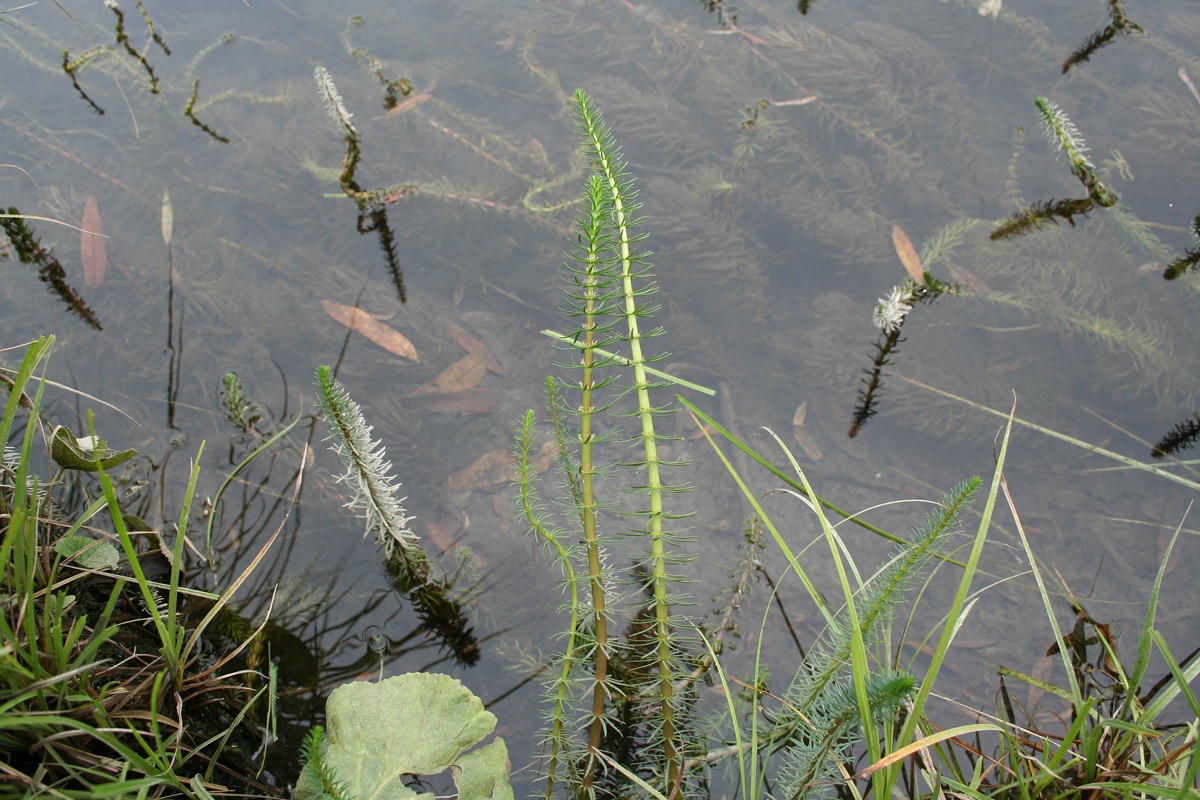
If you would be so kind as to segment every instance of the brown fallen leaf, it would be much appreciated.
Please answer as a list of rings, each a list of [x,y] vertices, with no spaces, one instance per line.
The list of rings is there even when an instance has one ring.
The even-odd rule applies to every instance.
[[[473,354],[469,354],[444,370],[431,381],[420,386],[408,393],[406,397],[413,397],[430,394],[451,394],[472,388],[477,385],[484,375],[486,368],[482,360]]]
[[[951,262],[947,261],[945,263],[953,280],[970,290],[976,292],[984,293],[992,291],[990,286],[975,274],[969,270]],[[1157,269],[1157,262],[1155,266]]]
[[[82,220],[81,247],[81,259],[85,283],[92,288],[98,287],[104,280],[107,262],[106,251],[106,240],[103,235],[103,223],[94,197],[88,195]]]
[[[535,473],[539,475],[547,471],[558,457],[558,446],[551,442],[545,442],[541,447],[537,455],[533,460],[531,464]]]
[[[463,520],[453,515],[448,515],[432,521],[426,525],[425,534],[443,554],[455,546],[457,535],[463,530]]]
[[[899,257],[908,274],[917,284],[925,284],[924,271],[917,252],[910,239],[899,225],[894,225],[892,232],[894,246]]]
[[[799,428],[803,427],[805,422],[808,408],[808,401],[806,400],[799,404],[794,414],[792,422],[793,426]]]
[[[477,387],[450,393],[431,393],[410,397],[406,401],[410,406],[436,411],[456,413],[485,413],[494,409],[500,404],[500,394]]]
[[[487,369],[498,375],[505,376],[505,371],[489,348],[481,341],[453,323],[448,323],[447,328],[450,334],[463,349],[482,360]]]
[[[436,86],[437,80],[435,76],[424,90],[416,94],[411,95],[384,114],[384,119],[392,118],[411,110],[427,100],[431,99],[433,90]]]
[[[516,477],[515,464],[511,451],[507,449],[497,449],[484,454],[465,468],[449,475],[447,488],[450,493],[481,490],[507,484]]]
[[[1038,658],[1031,672],[1031,677],[1048,684],[1053,674],[1054,659],[1048,655]],[[1026,710],[1032,714],[1045,694],[1045,690],[1039,686],[1030,684],[1026,696]]]
[[[823,452],[812,435],[808,431],[801,427],[793,427],[793,435],[795,440],[805,455],[805,456],[814,461],[820,461],[823,457]]]
[[[162,239],[167,246],[171,246],[173,231],[173,208],[168,191],[164,188],[163,199],[161,209],[160,222]]]
[[[413,361],[421,361],[411,341],[397,331],[375,319],[365,311],[353,307],[322,300],[321,304],[327,314],[346,327],[359,332],[367,338],[390,352]]]
[[[823,452],[814,438],[804,427],[808,409],[808,400],[801,402],[794,413],[792,422],[794,439],[805,455],[810,460],[817,461],[823,459]]]

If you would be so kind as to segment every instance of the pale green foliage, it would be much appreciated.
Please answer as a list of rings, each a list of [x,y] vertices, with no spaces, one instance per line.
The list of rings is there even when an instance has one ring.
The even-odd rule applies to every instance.
[[[558,365],[578,370],[570,379],[548,379],[548,397],[566,479],[568,517],[577,517],[581,535],[569,536],[554,525],[535,496],[529,464],[532,411],[518,436],[519,502],[530,528],[548,545],[570,592],[570,625],[547,691],[547,725],[543,769],[547,779],[547,797],[564,785],[569,793],[590,793],[598,764],[588,753],[600,750],[605,730],[631,724],[637,729],[619,733],[639,740],[636,769],[652,770],[665,795],[677,789],[684,777],[681,761],[685,752],[687,693],[675,689],[686,673],[677,662],[682,639],[677,608],[685,601],[670,589],[680,578],[667,568],[691,557],[673,548],[683,538],[663,524],[680,516],[666,511],[664,497],[681,489],[663,484],[662,468],[675,465],[660,460],[654,419],[670,410],[651,403],[649,363],[662,357],[643,353],[643,341],[662,331],[641,326],[658,308],[649,298],[657,289],[639,247],[636,191],[610,131],[586,94],[578,90],[575,98],[582,149],[591,166],[577,214],[575,247],[566,265],[565,288],[569,350],[576,362]],[[644,495],[628,542],[649,549],[629,576],[613,575],[609,565],[610,543],[599,529],[597,510],[617,505],[601,498],[602,480],[633,469],[625,490]],[[638,639],[620,643],[609,634],[613,586],[633,587],[631,601],[646,606]],[[616,464],[599,461],[599,447],[610,440],[625,442],[635,451]],[[616,425],[599,426],[609,415],[630,417],[637,431],[623,437]],[[587,750],[571,734],[577,720],[586,728]],[[637,708],[617,723],[613,706]],[[590,708],[578,688],[589,682]],[[630,399],[637,402],[634,412],[623,409]]]
[[[788,742],[782,775],[791,792],[802,797],[825,795],[831,787],[821,782],[834,776],[834,761],[843,758],[860,735],[850,736],[861,719],[860,703],[850,679],[855,625],[865,648],[888,649],[892,611],[906,599],[907,592],[936,560],[948,539],[955,534],[961,515],[980,485],[980,478],[974,478],[955,487],[938,510],[925,519],[857,593],[854,615],[845,609],[831,620],[825,637],[814,646],[786,696],[786,712],[774,737]],[[911,675],[885,667],[865,677],[870,716],[880,723],[892,717],[915,690],[916,680]]]
[[[410,775],[431,776],[452,768],[460,800],[512,800],[506,744],[500,736],[480,747],[475,747],[493,732],[497,721],[472,692],[455,679],[436,673],[407,673],[375,683],[357,681],[341,685],[331,693],[326,705],[327,734],[316,728],[304,745],[304,767],[294,791],[295,800],[433,800],[432,793],[418,793],[407,785]]]
[[[316,387],[323,418],[330,430],[330,448],[339,456],[345,471],[335,480],[346,485],[352,496],[344,506],[353,511],[365,523],[365,534],[375,533],[379,544],[388,557],[405,553],[410,560],[421,550],[416,536],[409,527],[410,518],[405,511],[402,498],[397,497],[400,485],[391,474],[392,462],[386,461],[383,444],[371,440],[372,426],[367,424],[358,405],[334,377],[329,367],[321,365],[316,372]]]

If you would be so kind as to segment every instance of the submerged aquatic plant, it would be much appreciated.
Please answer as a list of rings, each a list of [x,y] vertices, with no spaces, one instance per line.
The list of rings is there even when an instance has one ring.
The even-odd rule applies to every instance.
[[[1039,113],[1044,134],[1057,151],[1066,154],[1071,173],[1076,176],[1088,192],[1088,197],[1043,201],[1022,209],[997,226],[992,232],[991,240],[1005,239],[1038,230],[1063,218],[1074,228],[1076,215],[1085,216],[1096,206],[1110,208],[1117,203],[1118,197],[1104,186],[1099,177],[1095,166],[1087,156],[1088,148],[1076,126],[1058,104],[1041,97],[1036,97],[1035,105]]]
[[[915,303],[934,301],[946,293],[959,293],[959,286],[936,279],[928,270],[922,270],[916,265],[914,274],[923,271],[923,280],[919,282],[910,277],[892,289],[888,296],[879,299],[872,315],[875,326],[881,333],[874,346],[875,350],[870,368],[864,370],[863,386],[858,392],[858,402],[848,432],[848,438],[854,438],[870,418],[878,412],[879,395],[882,389],[883,368],[889,364],[902,340],[900,331]]]
[[[1088,60],[1095,52],[1113,42],[1117,36],[1123,34],[1144,33],[1143,29],[1133,21],[1129,19],[1121,5],[1121,0],[1108,0],[1110,24],[1088,36],[1080,46],[1063,63],[1061,71],[1065,74],[1074,66]]]
[[[102,326],[96,314],[86,303],[75,288],[66,281],[66,271],[56,256],[41,243],[16,207],[9,207],[6,214],[0,214],[0,224],[8,238],[17,257],[22,262],[37,267],[40,280],[67,305],[68,310],[97,331],[102,330]]]
[[[434,569],[418,538],[409,525],[412,519],[403,506],[404,498],[396,498],[401,484],[391,475],[392,463],[386,460],[383,444],[370,438],[372,427],[367,424],[360,408],[327,366],[320,366],[316,374],[316,385],[323,418],[330,429],[331,450],[338,454],[345,470],[336,480],[347,485],[352,495],[345,505],[365,523],[365,535],[373,532],[384,555],[384,564],[396,590],[407,595],[424,629],[435,635],[442,646],[462,665],[473,665],[480,657],[478,645],[460,597],[454,593],[454,576],[447,577]]]
[[[912,310],[912,303],[915,299],[912,293],[903,284],[893,288],[887,297],[880,298],[873,314],[874,325],[887,335],[900,328],[908,312]]]
[[[1177,258],[1167,265],[1162,276],[1167,280],[1174,280],[1190,270],[1194,271],[1200,262],[1200,244],[1186,250],[1184,255]],[[1191,229],[1194,238],[1200,241],[1200,213],[1192,220]]]
[[[1041,117],[1043,131],[1050,143],[1066,154],[1072,172],[1081,182],[1094,202],[1101,207],[1112,207],[1119,198],[1104,187],[1096,173],[1096,168],[1086,156],[1088,149],[1076,126],[1058,104],[1038,96],[1035,100],[1035,105]]]
[[[1200,414],[1193,414],[1191,418],[1179,422],[1158,441],[1151,451],[1151,455],[1155,458],[1164,458],[1195,446],[1200,439]]]

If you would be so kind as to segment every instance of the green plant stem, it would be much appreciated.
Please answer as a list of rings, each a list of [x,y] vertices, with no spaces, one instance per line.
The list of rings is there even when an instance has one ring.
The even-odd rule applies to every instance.
[[[699,392],[708,396],[716,396],[716,391],[708,387],[688,381],[661,370],[645,365],[645,372],[688,389]],[[623,356],[601,348],[592,346],[592,352],[606,359],[610,359],[625,366],[630,366],[632,362]],[[585,346],[570,337],[549,329],[539,331],[542,334],[582,350]]]
[[[565,574],[570,595],[570,615],[562,666],[556,685],[552,711],[550,740],[551,752],[546,773],[545,799],[551,800],[564,742],[570,674],[574,667],[580,607],[578,581],[572,565],[570,555],[558,539],[557,535],[540,522],[532,497],[531,488],[533,477],[530,473],[529,460],[530,433],[533,425],[533,415],[531,411],[526,416],[518,449],[520,501],[523,513],[531,526],[545,542],[554,549]],[[589,769],[593,759],[589,758]]]
[[[594,433],[592,429],[593,417],[596,412],[592,398],[595,361],[595,342],[598,289],[603,268],[602,264],[604,203],[598,202],[601,198],[594,179],[589,182],[587,203],[585,208],[583,252],[585,305],[584,312],[580,417],[580,483],[581,501],[579,508],[583,527],[591,588],[595,645],[593,698],[588,740],[588,754],[598,752],[602,738],[608,674],[608,639],[605,589],[596,520],[595,473],[593,458]],[[590,789],[594,779],[596,765],[594,756],[589,755],[582,784],[585,792]]]
[[[217,515],[216,511],[225,490],[237,475],[259,455],[272,445],[291,431],[301,421],[302,417],[298,417],[294,421],[270,437],[238,463],[221,484],[214,496],[206,527],[205,540],[206,556],[213,564],[212,535],[212,529]]]
[[[591,113],[590,101],[581,90],[576,95],[581,121],[591,149],[597,158],[594,169],[606,182],[610,198],[623,291],[624,313],[627,323],[631,366],[633,370],[646,472],[646,491],[649,499],[648,528],[651,544],[651,576],[657,645],[657,665],[663,753],[667,768],[668,794],[674,794],[681,781],[681,767],[674,714],[674,685],[670,663],[670,602],[666,592],[668,579],[663,529],[663,488],[653,419],[654,411],[650,401],[646,360],[642,350],[638,319],[642,312],[637,303],[640,294],[634,285],[634,266],[637,260],[633,252],[632,226],[621,167],[616,161],[598,116]]]

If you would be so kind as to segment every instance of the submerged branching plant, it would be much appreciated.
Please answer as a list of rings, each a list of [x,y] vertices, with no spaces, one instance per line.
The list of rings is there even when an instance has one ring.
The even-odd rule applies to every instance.
[[[356,172],[361,156],[361,140],[359,132],[352,120],[353,115],[347,108],[341,95],[328,71],[322,65],[314,68],[314,78],[322,101],[328,114],[338,128],[345,144],[345,151],[339,177],[341,187],[348,197],[354,200],[360,212],[365,214],[379,206],[390,202],[416,188],[410,184],[402,184],[371,190],[363,190],[356,180]]]
[[[1086,156],[1088,148],[1077,128],[1064,111],[1057,104],[1042,97],[1037,97],[1034,102],[1041,116],[1043,130],[1050,143],[1066,154],[1072,173],[1077,177],[1087,190],[1089,195],[1096,204],[1105,208],[1113,206],[1119,198],[1105,188],[1096,174],[1096,168]]]
[[[1033,232],[1052,224],[1057,225],[1059,219],[1065,219],[1071,227],[1075,226],[1074,216],[1086,216],[1095,206],[1094,200],[1087,198],[1071,198],[1060,200],[1051,200],[1034,204],[1021,210],[1001,223],[991,232],[990,239],[995,240],[1011,238]]]
[[[1194,271],[1200,262],[1200,244],[1186,250],[1184,255],[1175,259],[1165,268],[1163,276],[1166,280],[1175,280],[1189,270]],[[1196,240],[1200,241],[1200,213],[1193,220],[1191,227],[1192,233]]]
[[[66,270],[52,252],[43,246],[17,208],[9,207],[6,214],[0,214],[0,225],[10,242],[19,261],[37,267],[40,280],[67,305],[68,310],[96,330],[102,330],[102,326],[93,310],[89,307],[77,291],[66,280]]]
[[[412,184],[400,184],[372,190],[363,190],[357,181],[355,175],[361,156],[360,135],[331,76],[323,66],[316,66],[314,76],[322,102],[343,138],[345,150],[338,178],[343,192],[354,201],[359,211],[357,226],[359,233],[376,233],[401,304],[407,302],[407,294],[393,234],[387,220],[386,206],[418,188]]]
[[[1110,208],[1117,203],[1118,197],[1104,186],[1099,177],[1096,168],[1087,155],[1088,148],[1075,125],[1057,103],[1038,96],[1034,102],[1040,116],[1044,134],[1057,151],[1066,154],[1070,169],[1088,192],[1088,197],[1044,201],[1022,209],[997,226],[990,235],[992,240],[1014,237],[1038,230],[1063,218],[1074,228],[1076,215],[1085,216],[1096,206]]]
[[[1080,47],[1075,50],[1063,63],[1062,70],[1064,74],[1074,66],[1088,60],[1095,52],[1111,43],[1121,34],[1144,33],[1141,27],[1128,18],[1121,6],[1121,0],[1108,0],[1110,24],[1088,36]]]
[[[956,293],[960,290],[956,285],[939,280],[926,269],[923,282],[918,283],[910,277],[892,289],[888,296],[879,299],[873,313],[874,324],[881,332],[877,341],[871,367],[864,370],[863,388],[859,390],[858,401],[848,432],[849,438],[854,438],[866,423],[878,410],[879,395],[882,389],[883,368],[889,364],[902,340],[901,329],[914,304],[920,302],[931,302],[946,293]]]
[[[1193,447],[1200,441],[1200,413],[1194,413],[1191,418],[1183,420],[1177,424],[1155,444],[1151,452],[1153,458],[1163,458]]]

